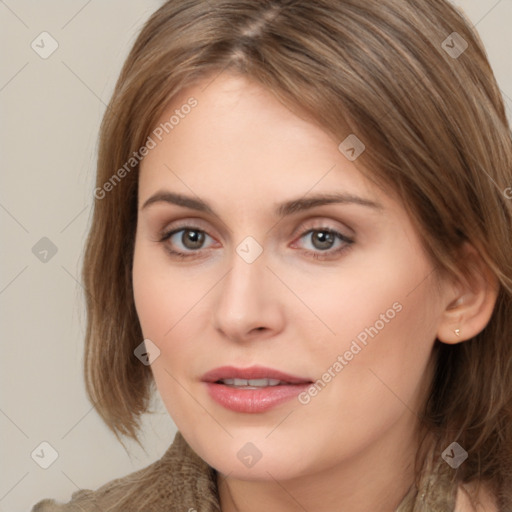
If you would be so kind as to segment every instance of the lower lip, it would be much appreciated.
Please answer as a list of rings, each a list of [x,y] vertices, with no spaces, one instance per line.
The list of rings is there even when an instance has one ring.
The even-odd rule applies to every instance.
[[[288,385],[269,386],[259,389],[248,389],[236,388],[217,383],[206,383],[210,395],[217,403],[230,410],[243,413],[259,413],[264,412],[282,403],[295,397],[310,386],[311,383]]]

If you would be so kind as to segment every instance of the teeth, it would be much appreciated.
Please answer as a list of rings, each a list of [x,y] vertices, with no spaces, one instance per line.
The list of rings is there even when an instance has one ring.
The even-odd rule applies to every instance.
[[[260,379],[243,379],[235,378],[233,379],[222,379],[221,382],[228,386],[249,388],[253,389],[263,387],[276,386],[282,383],[279,379],[266,379],[268,378]]]

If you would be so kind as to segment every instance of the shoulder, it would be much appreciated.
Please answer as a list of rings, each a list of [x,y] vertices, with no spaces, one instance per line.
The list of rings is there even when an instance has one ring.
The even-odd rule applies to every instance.
[[[93,493],[91,490],[79,490],[72,494],[71,500],[67,503],[59,503],[52,499],[45,499],[38,502],[32,507],[31,512],[82,512],[94,509],[92,507],[96,507],[94,499],[91,502],[90,498]],[[87,498],[89,498],[90,507],[87,506]]]
[[[105,484],[96,490],[82,489],[73,493],[69,502],[64,503],[60,503],[52,499],[45,499],[35,504],[30,512],[96,512],[100,510],[104,512],[117,510],[120,503],[126,501],[123,499],[137,492],[140,481],[147,481],[147,477],[154,472],[155,463],[143,469],[124,477],[113,480]]]
[[[182,509],[187,510],[186,504],[202,502],[207,502],[217,509],[216,486],[213,470],[193,452],[178,431],[173,443],[162,458],[147,467],[106,484],[94,491],[85,489],[75,492],[69,502],[60,504],[54,500],[46,499],[39,502],[32,508],[31,512],[126,512],[130,510],[141,510],[155,512]]]
[[[466,483],[459,486],[456,497],[455,512],[499,512],[499,509],[488,485],[481,483],[479,485],[475,483]]]

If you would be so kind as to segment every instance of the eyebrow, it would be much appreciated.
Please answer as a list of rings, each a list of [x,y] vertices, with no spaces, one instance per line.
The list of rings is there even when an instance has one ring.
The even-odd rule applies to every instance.
[[[380,203],[351,194],[345,193],[323,193],[295,199],[284,202],[277,205],[274,211],[276,216],[283,217],[290,215],[319,206],[331,204],[353,204],[371,208],[377,210],[383,210],[384,208]],[[206,202],[200,199],[167,191],[159,191],[145,201],[141,209],[142,210],[153,204],[162,202],[176,205],[211,214],[216,215],[212,207]]]

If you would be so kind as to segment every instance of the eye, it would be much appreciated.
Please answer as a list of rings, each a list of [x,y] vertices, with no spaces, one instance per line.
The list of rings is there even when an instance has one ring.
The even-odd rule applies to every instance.
[[[178,229],[175,229],[163,234],[160,240],[161,242],[165,242],[167,251],[174,255],[185,257],[192,256],[201,249],[205,249],[204,245],[209,240],[213,241],[213,238],[211,237],[202,230],[191,226],[186,226]]]
[[[324,259],[331,258],[338,255],[351,247],[354,242],[354,239],[348,237],[336,230],[326,227],[311,229],[301,235],[302,236],[298,239],[306,242],[302,244],[307,254],[317,259]]]
[[[306,231],[290,246],[302,248],[304,253],[308,256],[317,259],[325,259],[334,258],[350,248],[354,240],[334,229],[327,227],[318,227]],[[195,226],[188,225],[177,227],[161,234],[159,241],[163,243],[167,252],[172,256],[183,259],[200,257],[203,251],[212,247],[216,244],[215,240],[203,230]]]

